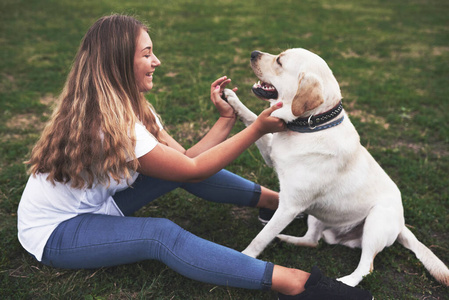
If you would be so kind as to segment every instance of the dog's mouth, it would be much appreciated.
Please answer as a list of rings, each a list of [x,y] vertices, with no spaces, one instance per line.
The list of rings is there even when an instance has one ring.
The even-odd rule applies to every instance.
[[[268,83],[259,81],[253,85],[252,90],[255,95],[261,98],[266,99],[277,99],[278,97],[278,92],[276,88],[272,85]]]

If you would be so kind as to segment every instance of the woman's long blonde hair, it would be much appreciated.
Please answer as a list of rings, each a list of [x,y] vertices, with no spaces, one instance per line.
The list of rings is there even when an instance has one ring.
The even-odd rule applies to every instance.
[[[41,137],[31,152],[31,157],[28,162],[31,174],[48,173],[47,181],[69,183],[73,188],[91,187],[96,184],[110,184],[110,178],[116,181],[125,178],[130,178],[131,172],[137,170],[138,162],[134,154],[135,141],[134,124],[141,121],[151,133],[159,140],[159,129],[149,104],[137,87],[133,67],[136,42],[141,29],[147,30],[147,27],[133,17],[121,15],[113,15],[101,18],[89,29],[83,39],[60,97],[58,106],[55,110]]]

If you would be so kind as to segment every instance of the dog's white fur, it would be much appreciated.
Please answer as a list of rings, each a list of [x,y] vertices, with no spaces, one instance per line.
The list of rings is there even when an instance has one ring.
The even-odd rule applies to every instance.
[[[256,258],[275,237],[297,245],[315,247],[322,237],[328,244],[341,244],[351,247],[360,247],[362,251],[359,265],[353,273],[338,279],[351,286],[355,286],[372,271],[374,257],[378,253],[398,240],[402,245],[411,250],[437,280],[449,286],[449,271],[445,264],[420,242],[405,225],[400,190],[368,152],[360,143],[359,135],[343,109],[344,121],[336,127],[312,133],[300,133],[288,131],[265,135],[256,143],[268,165],[273,165],[280,181],[280,200],[279,207],[270,221],[242,253]],[[252,59],[251,64],[254,71],[261,81],[269,83],[276,87],[279,94],[278,99],[270,101],[272,105],[279,101],[283,101],[283,107],[271,114],[288,122],[300,117],[306,117],[326,112],[336,105],[342,98],[338,83],[325,61],[315,54],[304,49],[298,48],[288,50],[278,55],[263,53]],[[302,211],[308,214],[308,231],[302,238],[278,234]],[[258,117],[242,104],[234,92],[227,89],[224,94],[242,121],[248,126]]]

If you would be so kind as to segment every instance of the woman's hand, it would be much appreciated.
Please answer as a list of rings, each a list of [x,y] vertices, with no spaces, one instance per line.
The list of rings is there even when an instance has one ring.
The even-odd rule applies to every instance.
[[[256,128],[262,135],[264,134],[285,131],[286,129],[286,125],[284,121],[276,117],[271,116],[272,113],[283,106],[283,102],[278,102],[278,103],[266,109],[261,113],[253,124]]]
[[[225,88],[231,81],[231,79],[228,79],[225,75],[215,81],[211,84],[211,99],[213,103],[219,112],[221,117],[228,118],[236,118],[234,110],[231,105],[229,105],[226,101],[221,98],[222,93]],[[231,89],[235,92],[237,91],[237,87]]]

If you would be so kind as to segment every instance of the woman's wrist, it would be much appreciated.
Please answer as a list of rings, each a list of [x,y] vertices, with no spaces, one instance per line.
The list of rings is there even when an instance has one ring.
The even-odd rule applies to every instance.
[[[220,118],[235,119],[236,119],[236,114],[232,114],[234,115],[228,116],[220,115]]]

